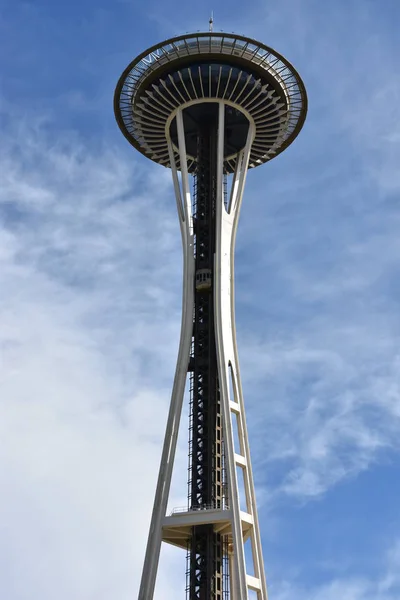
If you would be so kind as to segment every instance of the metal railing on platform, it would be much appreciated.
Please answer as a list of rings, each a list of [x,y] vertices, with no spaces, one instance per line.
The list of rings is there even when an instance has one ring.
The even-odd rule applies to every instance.
[[[176,507],[171,510],[170,517],[175,515],[184,513],[201,511],[206,510],[229,510],[228,504],[224,502],[219,505],[211,504],[206,504],[194,506],[190,507],[191,508],[185,507]]]

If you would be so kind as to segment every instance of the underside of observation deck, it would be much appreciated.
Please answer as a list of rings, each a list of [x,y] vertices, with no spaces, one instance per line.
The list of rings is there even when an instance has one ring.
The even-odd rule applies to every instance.
[[[169,168],[170,162],[167,140],[174,116],[178,107],[187,107],[185,119],[196,129],[198,122],[198,114],[207,102],[222,98],[232,110],[232,124],[227,129],[224,169],[226,173],[233,173],[236,167],[238,144],[236,139],[245,120],[253,120],[256,126],[256,133],[251,152],[249,167],[255,167],[269,160],[284,150],[295,139],[303,124],[307,110],[307,99],[303,83],[295,70],[287,60],[270,48],[243,36],[222,33],[198,34],[177,37],[149,49],[132,62],[123,73],[117,86],[114,101],[114,108],[118,124],[128,141],[147,157]],[[188,168],[193,174],[196,170],[197,153],[194,143],[188,143]],[[179,169],[179,157],[177,152],[176,162]]]

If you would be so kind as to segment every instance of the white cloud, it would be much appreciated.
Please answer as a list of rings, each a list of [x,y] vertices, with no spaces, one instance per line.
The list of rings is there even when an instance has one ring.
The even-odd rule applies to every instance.
[[[138,586],[147,535],[178,341],[181,255],[179,235],[171,193],[167,194],[167,178],[162,170],[141,172],[132,156],[132,164],[110,150],[94,152],[76,140],[65,141],[62,146],[50,143],[45,131],[29,129],[4,140],[1,174],[5,180],[0,200],[4,224],[0,232],[0,354],[0,432],[1,528],[0,561],[2,596],[15,599],[48,598],[130,598]],[[184,555],[166,551],[161,570],[159,598],[175,597],[176,566],[184,570]],[[186,471],[186,448],[178,450],[178,480]],[[182,503],[180,488],[173,495],[171,503]],[[134,179],[139,194],[131,198]]]
[[[386,563],[381,571],[381,574],[375,577],[368,575],[338,578],[334,579],[329,582],[311,586],[307,588],[292,582],[284,581],[272,589],[275,600],[291,600],[294,596],[299,600],[349,600],[397,600],[400,592],[399,579],[400,559],[398,551],[400,545],[396,540],[389,549],[386,558]]]
[[[399,373],[398,335],[390,319],[374,324],[368,313],[364,319],[347,326],[332,315],[297,330],[297,337],[293,337],[285,330],[279,329],[280,340],[252,344],[249,337],[244,342],[242,350],[245,383],[253,387],[252,402],[248,403],[254,441],[264,448],[264,453],[255,455],[256,468],[270,467],[281,462],[280,476],[287,475],[275,489],[275,493],[283,492],[301,497],[318,496],[342,479],[355,475],[377,461],[385,449],[398,450],[399,414]]]

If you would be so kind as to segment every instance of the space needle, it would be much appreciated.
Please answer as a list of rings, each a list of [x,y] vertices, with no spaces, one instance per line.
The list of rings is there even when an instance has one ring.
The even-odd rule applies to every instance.
[[[114,96],[114,107],[117,123],[129,143],[146,157],[171,170],[183,247],[183,290],[181,330],[177,362],[138,600],[153,600],[162,543],[172,544],[186,551],[186,584],[182,584],[182,598],[189,600],[267,600],[267,589],[239,366],[234,313],[234,252],[237,227],[247,172],[271,160],[291,144],[302,128],[307,113],[307,98],[304,84],[295,69],[283,56],[264,44],[240,35],[213,32],[210,22],[210,31],[174,37],[147,49],[129,64],[119,79]],[[182,409],[185,399],[189,408],[189,450],[187,507],[167,513],[169,494]]]

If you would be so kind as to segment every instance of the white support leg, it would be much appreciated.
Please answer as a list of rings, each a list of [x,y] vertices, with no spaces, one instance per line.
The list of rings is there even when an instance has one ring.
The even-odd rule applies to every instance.
[[[232,526],[233,554],[230,560],[230,575],[231,587],[237,600],[246,600],[250,589],[256,591],[258,600],[267,600],[267,594],[255,497],[242,393],[239,376],[234,313],[233,263],[235,238],[252,142],[255,134],[255,124],[250,123],[245,148],[239,153],[228,210],[225,209],[223,195],[217,198],[216,248],[214,282],[216,335],[217,356],[223,418],[223,427],[230,502],[232,513]],[[255,577],[250,577],[246,572],[246,566],[237,476],[236,467],[242,468],[243,474],[247,511],[251,523],[250,536]],[[221,101],[219,108],[218,149],[217,190],[222,190],[223,164],[224,105]],[[231,413],[237,417],[240,446],[235,453]],[[229,398],[229,380],[231,376],[235,398]]]
[[[229,555],[229,559],[230,587],[229,586],[230,595],[229,600],[240,600],[240,599],[237,592],[236,582],[236,578],[231,575],[235,572],[236,565],[235,564],[235,558],[233,553]]]
[[[254,524],[251,536],[251,546],[255,576],[260,580],[260,589],[257,593],[257,600],[268,600],[266,578],[263,559],[261,539],[251,462],[249,441],[248,437],[243,394],[239,366],[238,350],[236,342],[236,329],[234,287],[234,256],[236,236],[242,199],[247,172],[251,146],[255,133],[252,123],[249,128],[248,137],[241,164],[242,174],[242,182],[237,197],[231,199],[230,205],[231,213],[234,217],[230,253],[231,283],[230,303],[231,321],[231,332],[233,343],[234,360],[232,362],[232,374],[234,381],[236,400],[239,406],[239,412],[237,413],[240,444],[240,451],[246,458],[247,466],[244,475],[247,510],[252,515]]]
[[[181,168],[182,172],[182,195],[181,193],[172,143],[168,140],[169,151],[182,238],[184,265],[183,266],[183,291],[181,333],[176,369],[160,467],[152,516],[138,600],[153,600],[154,591],[162,540],[162,525],[166,514],[178,434],[186,381],[192,335],[193,321],[194,289],[194,278],[195,268],[193,248],[193,235],[190,192],[188,180],[186,154],[182,120],[182,111],[180,111],[178,123]]]

